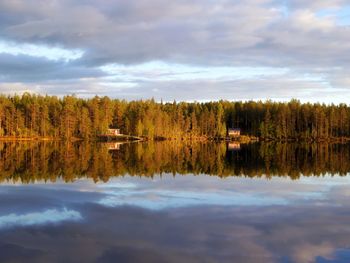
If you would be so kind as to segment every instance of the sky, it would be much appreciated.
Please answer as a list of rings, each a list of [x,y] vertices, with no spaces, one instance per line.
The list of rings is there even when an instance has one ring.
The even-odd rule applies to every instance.
[[[130,100],[152,98],[165,101],[253,100],[271,100],[286,101],[295,98],[303,102],[350,103],[350,0],[202,0],[98,0],[0,0],[0,94],[19,94],[26,92],[63,96],[69,94],[75,94],[80,97],[105,96]]]

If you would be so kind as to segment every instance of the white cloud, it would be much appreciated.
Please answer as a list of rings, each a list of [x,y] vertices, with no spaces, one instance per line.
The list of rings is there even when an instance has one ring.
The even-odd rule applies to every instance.
[[[87,96],[96,94],[116,96],[133,99],[148,96],[151,91],[170,99],[187,99],[186,92],[182,98],[179,94],[184,85],[198,99],[213,99],[226,98],[228,92],[244,99],[270,98],[285,99],[293,95],[290,89],[297,90],[296,98],[315,99],[315,89],[319,89],[318,101],[327,101],[329,96],[341,90],[348,94],[347,79],[341,76],[349,75],[350,65],[347,55],[350,51],[350,30],[344,17],[348,14],[349,4],[346,0],[301,1],[247,0],[234,1],[222,0],[166,1],[158,0],[103,1],[82,0],[76,1],[70,0],[60,1],[24,0],[8,1],[2,0],[0,4],[0,35],[5,39],[0,42],[0,53],[19,56],[23,62],[14,64],[10,59],[0,62],[0,77],[3,83],[12,82],[26,84],[36,82],[44,93],[57,92],[58,88],[65,87],[62,92],[70,90]],[[30,56],[63,63],[49,66],[43,61],[38,61],[34,67]],[[212,87],[215,83],[217,98],[210,89],[197,91],[196,82],[206,87]],[[303,78],[322,74],[320,81]],[[70,89],[66,87],[67,79],[73,80]],[[228,87],[228,80],[241,80]],[[321,67],[323,74],[317,73]],[[149,89],[147,85],[157,85]]]
[[[22,44],[6,41],[0,41],[0,54],[3,53],[9,54],[17,56],[18,55],[26,55],[36,57],[40,57],[55,61],[62,60],[67,62],[71,60],[75,60],[83,56],[83,51],[79,50],[69,50],[57,47],[51,47],[46,45],[28,44]]]
[[[274,76],[284,74],[288,72],[288,70],[284,68],[258,67],[208,67],[197,65],[170,64],[159,61],[154,61],[146,63],[133,66],[131,65],[123,65],[113,64],[102,66],[101,69],[111,76],[114,76],[115,78],[133,81],[166,81],[207,80],[219,80],[242,79],[256,79],[263,76]]]

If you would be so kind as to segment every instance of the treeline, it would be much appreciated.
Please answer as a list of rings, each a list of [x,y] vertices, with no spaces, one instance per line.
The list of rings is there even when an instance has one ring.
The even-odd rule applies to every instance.
[[[51,181],[62,180],[69,182],[82,178],[89,178],[95,181],[107,181],[114,176],[140,176],[149,177],[160,176],[164,174],[181,175],[191,174],[200,175],[210,175],[222,177],[238,176],[247,177],[258,177],[269,178],[273,176],[287,176],[292,179],[297,179],[303,176],[346,175],[350,172],[350,148],[349,144],[317,143],[291,144],[287,143],[259,143],[242,145],[241,151],[228,151],[225,143],[187,142],[179,143],[175,141],[170,141],[126,144],[121,146],[119,150],[108,151],[108,144],[79,142],[69,143],[58,141],[50,142],[0,143],[0,182],[16,182],[29,183],[37,181]]]
[[[108,128],[119,128],[123,134],[143,136],[150,138],[221,138],[225,136],[229,127],[241,128],[243,134],[260,137],[264,139],[323,140],[333,138],[350,137],[350,108],[346,104],[334,105],[302,103],[294,99],[287,103],[267,101],[263,102],[259,101],[237,102],[222,101],[202,103],[188,103],[184,102],[176,103],[158,103],[153,100],[128,101],[101,97],[86,99],[69,96],[62,97],[33,95],[26,93],[21,96],[0,96],[0,136],[31,137],[49,137],[69,139],[75,138],[92,139],[98,135],[105,133]]]

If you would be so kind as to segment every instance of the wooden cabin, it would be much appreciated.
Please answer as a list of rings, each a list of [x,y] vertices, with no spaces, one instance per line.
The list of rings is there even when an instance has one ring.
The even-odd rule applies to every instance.
[[[228,131],[228,136],[233,137],[239,137],[241,134],[241,129],[237,128],[229,128]]]
[[[114,136],[122,134],[120,133],[120,129],[115,129],[109,128],[111,129],[108,129],[105,135]]]

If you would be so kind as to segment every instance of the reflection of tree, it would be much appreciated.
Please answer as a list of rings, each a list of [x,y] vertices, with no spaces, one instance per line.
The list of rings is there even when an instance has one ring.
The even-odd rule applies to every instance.
[[[152,177],[156,174],[168,173],[177,174],[205,174],[223,177],[230,176],[266,177],[275,176],[288,176],[295,180],[302,175],[323,175],[327,173],[345,175],[350,171],[350,146],[345,144],[302,144],[272,143],[252,144],[242,146],[240,151],[227,151],[225,143],[185,142],[172,141],[141,143],[123,145],[118,151],[109,151],[106,145],[99,143],[68,143],[55,141],[57,142],[0,143],[0,180],[5,181],[30,183],[37,180],[54,181],[60,178],[68,182],[84,177],[91,178],[95,181],[106,181],[112,176],[120,176],[127,175]]]

